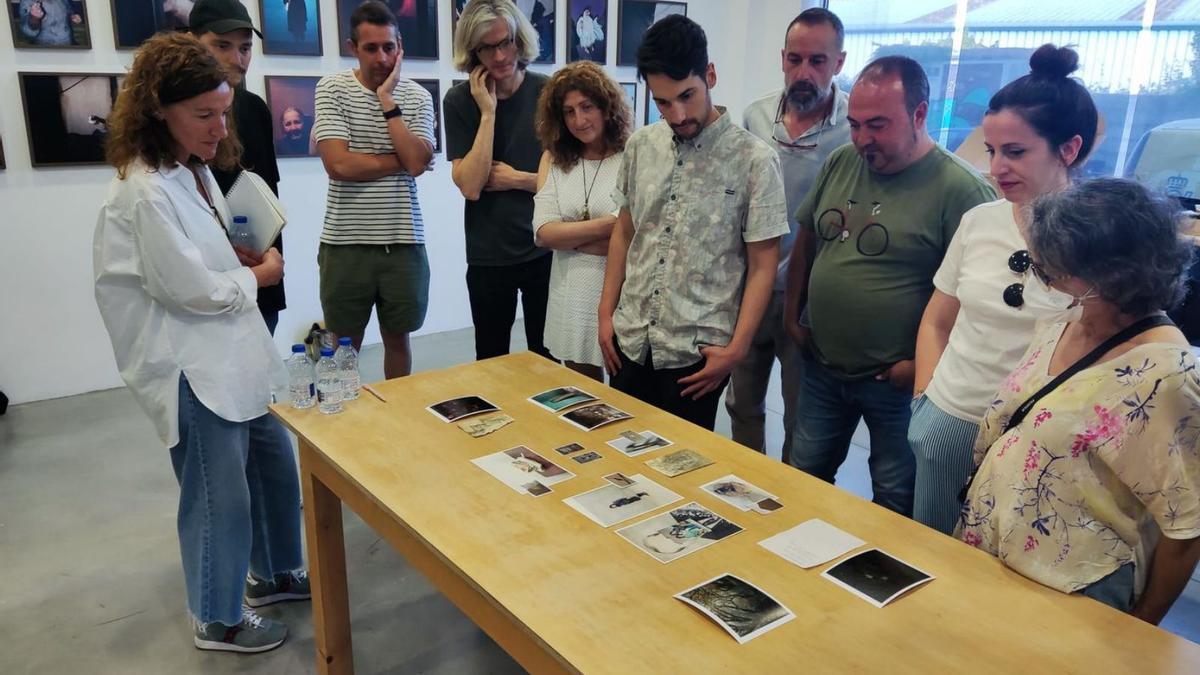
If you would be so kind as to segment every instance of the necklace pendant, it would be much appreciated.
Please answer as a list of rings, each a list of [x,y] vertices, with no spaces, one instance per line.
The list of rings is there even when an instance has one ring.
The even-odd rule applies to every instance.
[[[586,205],[582,213],[582,220],[587,221],[585,220],[590,220],[590,212]]]

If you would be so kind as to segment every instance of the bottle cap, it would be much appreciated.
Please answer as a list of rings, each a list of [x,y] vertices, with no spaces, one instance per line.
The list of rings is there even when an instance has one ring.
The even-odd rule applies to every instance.
[[[340,337],[338,341],[339,345],[347,346],[351,345],[351,338],[347,337]]]
[[[294,344],[292,347],[292,353],[304,353],[306,350],[304,344]]]
[[[232,221],[236,224],[244,224],[248,223],[248,217],[244,216],[234,216]]]
[[[329,356],[327,357],[332,357],[334,352],[332,348],[328,347],[322,347],[321,352],[321,356],[324,357]]]

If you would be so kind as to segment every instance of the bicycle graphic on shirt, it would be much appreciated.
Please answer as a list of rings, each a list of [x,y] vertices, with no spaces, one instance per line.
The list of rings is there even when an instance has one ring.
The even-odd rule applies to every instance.
[[[867,223],[855,238],[856,250],[865,257],[876,257],[882,255],[888,248],[890,241],[890,235],[887,229],[877,218],[882,209],[882,203],[875,201],[872,206]],[[845,211],[835,207],[827,209],[821,213],[817,221],[819,236],[825,241],[837,241],[844,244],[852,235],[847,223],[857,202],[848,198]]]

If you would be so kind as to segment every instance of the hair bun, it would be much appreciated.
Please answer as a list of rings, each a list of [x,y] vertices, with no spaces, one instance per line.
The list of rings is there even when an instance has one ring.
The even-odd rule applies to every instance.
[[[1057,47],[1052,44],[1044,44],[1035,51],[1030,58],[1031,74],[1036,77],[1055,78],[1065,78],[1078,69],[1078,52],[1068,47]]]

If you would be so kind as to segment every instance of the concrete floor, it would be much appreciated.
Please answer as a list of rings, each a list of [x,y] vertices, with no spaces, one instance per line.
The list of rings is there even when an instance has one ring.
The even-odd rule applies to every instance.
[[[309,603],[291,603],[263,609],[263,615],[285,621],[292,628],[288,642],[273,652],[249,656],[203,652],[192,648],[175,533],[177,489],[166,451],[160,448],[150,424],[124,388],[13,407],[0,421],[0,569],[5,573],[0,588],[0,673],[287,673],[314,673],[314,652]],[[523,670],[350,512],[346,511],[345,532],[356,664],[358,673],[519,673]],[[474,351],[470,330],[421,337],[414,340],[415,369],[435,369],[470,360]],[[1200,642],[1200,583],[1192,581],[1163,627]],[[865,433],[860,429],[849,459],[837,478],[839,485],[863,497],[870,494]],[[768,407],[768,445],[778,453],[782,438],[777,378]],[[382,378],[381,348],[368,346],[361,361],[365,382]],[[728,435],[729,420],[721,410],[717,431]],[[518,336],[513,349],[524,347]]]

